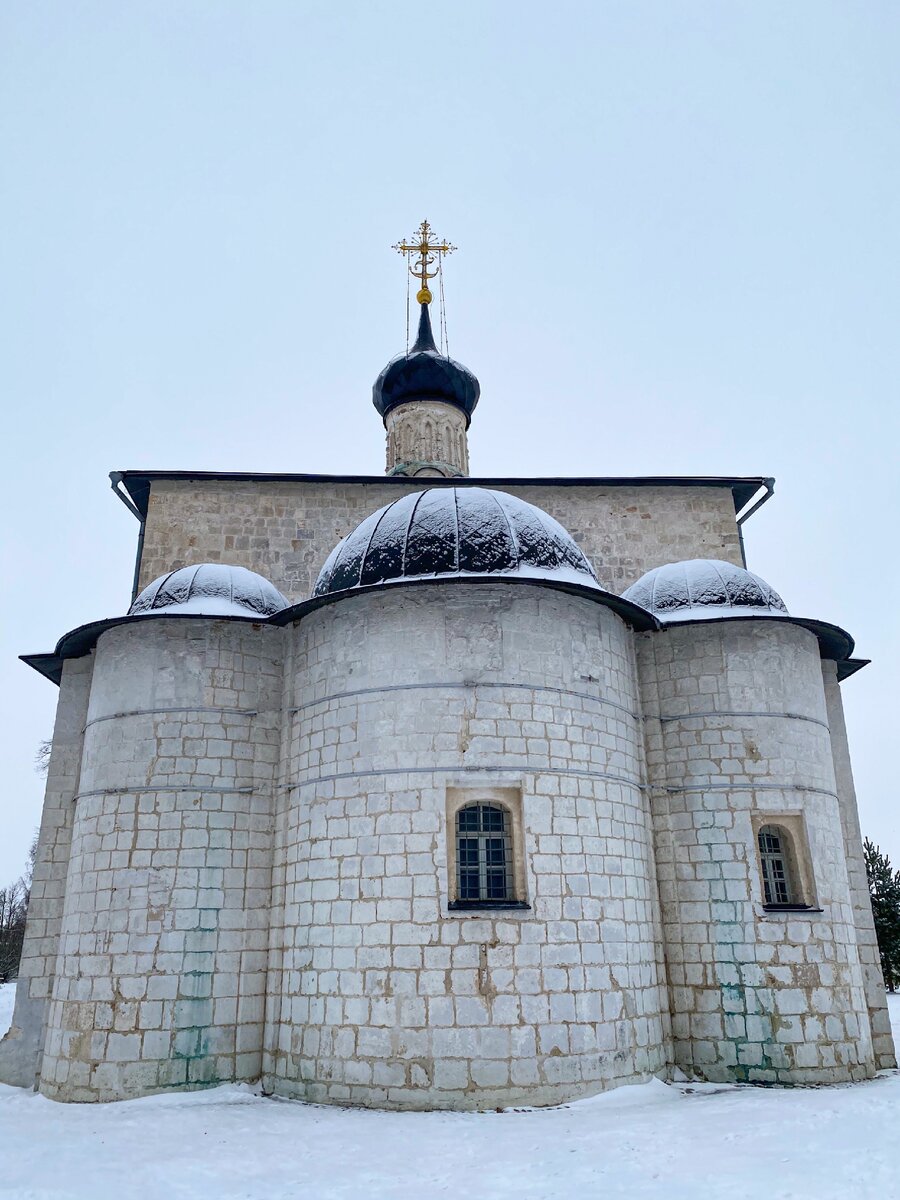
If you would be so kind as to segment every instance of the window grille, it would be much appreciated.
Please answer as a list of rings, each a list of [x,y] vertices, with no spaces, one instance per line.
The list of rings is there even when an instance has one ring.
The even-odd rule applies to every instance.
[[[771,825],[764,825],[759,829],[758,840],[764,888],[764,902],[769,905],[793,904],[798,899],[794,894],[788,857],[788,849],[785,835],[779,827]]]
[[[458,810],[456,821],[458,900],[463,903],[514,901],[512,846],[508,813],[497,805],[475,803]]]

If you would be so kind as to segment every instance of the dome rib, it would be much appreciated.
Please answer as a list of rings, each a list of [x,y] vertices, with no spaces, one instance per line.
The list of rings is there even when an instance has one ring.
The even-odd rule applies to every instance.
[[[373,527],[360,563],[360,579],[365,574],[366,562],[375,536],[384,518],[397,501],[394,501],[383,509]]]
[[[455,530],[456,528],[454,565],[456,570],[459,571],[461,561],[459,535],[459,522],[460,518],[457,489],[453,488],[453,494],[455,517]]]
[[[199,564],[194,570],[186,587],[187,596],[190,596],[201,568]],[[233,586],[230,590],[231,594],[229,598],[233,601]]]
[[[734,591],[730,585],[730,581],[725,577],[715,562],[712,562],[712,568],[719,580],[722,589],[728,597],[731,604],[734,605]],[[692,595],[691,599],[692,605],[695,603],[695,597]]]
[[[409,521],[408,520],[402,544],[401,563],[401,575],[405,577],[407,572],[407,562],[410,534],[417,510],[420,502],[426,493],[424,491],[417,494],[412,506]],[[458,546],[457,548],[457,562],[458,560]]]
[[[262,578],[258,576],[252,581],[252,583],[258,594],[261,607],[265,604],[265,598],[263,593]],[[234,596],[234,580],[232,577],[232,593],[233,599],[237,602],[237,597]]]
[[[148,607],[152,608],[156,596],[160,590],[168,581],[175,572],[171,571],[150,583],[142,592],[140,596],[147,596],[149,601]]]
[[[343,539],[333,548],[320,572],[320,578],[326,578],[329,583],[333,573],[335,563],[343,543]]]
[[[712,561],[711,565],[715,576],[719,581],[719,586],[728,598],[728,604],[734,605],[734,595],[736,595],[732,580],[723,574],[718,563]],[[691,591],[691,606],[703,603],[702,595],[698,597]]]
[[[509,517],[500,499],[500,494],[491,490],[489,494],[501,513],[508,530],[516,558],[520,559],[520,546]]]

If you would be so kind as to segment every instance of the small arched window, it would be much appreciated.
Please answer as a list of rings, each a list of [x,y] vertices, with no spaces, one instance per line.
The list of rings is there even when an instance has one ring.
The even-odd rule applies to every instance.
[[[472,803],[458,810],[456,817],[457,869],[457,899],[463,903],[507,902],[515,900],[513,880],[513,857],[509,815],[506,810],[498,805],[483,803]]]
[[[758,833],[758,844],[762,874],[765,905],[797,905],[803,902],[798,888],[789,834],[780,826],[767,824],[760,827]]]

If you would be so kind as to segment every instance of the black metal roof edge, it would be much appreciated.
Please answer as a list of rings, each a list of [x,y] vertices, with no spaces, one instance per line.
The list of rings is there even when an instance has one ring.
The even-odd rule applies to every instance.
[[[159,619],[224,621],[283,626],[300,619],[312,611],[356,595],[372,593],[400,587],[457,584],[482,584],[490,582],[508,584],[530,584],[588,598],[616,611],[631,627],[638,630],[657,629],[660,623],[644,609],[605,590],[565,582],[535,578],[487,575],[483,576],[416,578],[389,581],[307,599],[268,617],[256,614],[245,617],[231,614],[176,613],[152,612],[108,618],[80,626],[62,635],[52,653],[21,655],[19,659],[59,686],[64,659],[82,657],[91,651],[102,634],[113,627]]]
[[[113,627],[156,619],[197,620],[210,620],[259,624],[267,624],[270,618],[260,614],[241,616],[235,614],[171,613],[152,611],[147,613],[119,616],[87,623],[65,633],[58,641],[54,652],[18,656],[22,661],[58,685],[60,681],[63,661],[68,658],[76,658],[88,653],[93,649],[100,635]]]
[[[19,660],[30,666],[40,674],[54,684],[60,686],[63,664],[63,659],[53,653],[40,653],[30,655],[24,654],[19,656]]]
[[[21,660],[56,685],[60,685],[63,663],[66,658],[80,657],[91,651],[102,633],[116,626],[157,619],[194,620],[211,620],[285,626],[321,608],[355,596],[413,586],[496,583],[533,585],[587,598],[616,612],[636,631],[666,631],[682,626],[708,625],[729,622],[759,620],[782,622],[808,629],[816,635],[822,656],[837,661],[837,679],[841,682],[871,663],[870,659],[853,658],[854,641],[846,631],[831,623],[785,615],[714,617],[663,623],[642,607],[604,590],[561,581],[523,577],[482,576],[438,577],[389,581],[310,598],[268,617],[227,615],[152,613],[109,618],[80,626],[60,637],[54,652],[18,656]]]
[[[687,487],[715,487],[731,489],[736,514],[741,512],[763,487],[768,490],[753,511],[768,499],[772,492],[772,477],[696,476],[575,477],[468,477],[416,479],[404,476],[242,472],[129,470],[109,472],[115,485],[121,484],[142,517],[146,517],[151,483],[155,480],[185,481],[280,482],[382,484],[405,485],[418,484],[425,487],[458,486],[490,487],[496,486]]]
[[[869,660],[853,660],[851,656],[854,648],[854,640],[848,632],[831,623],[809,618],[794,617],[787,614],[746,614],[669,621],[661,620],[661,627],[666,631],[685,626],[708,625],[737,622],[758,621],[787,623],[807,629],[817,637],[822,657],[835,660],[839,664],[846,662],[860,662],[860,666],[852,669],[857,670]]]
[[[275,625],[287,625],[322,607],[357,596],[416,586],[479,585],[489,584],[516,585],[530,585],[583,597],[615,611],[633,628],[640,631],[655,630],[661,627],[655,617],[645,609],[606,590],[555,579],[524,576],[504,576],[499,574],[464,576],[443,575],[391,580],[312,597],[275,614],[268,620]]]
[[[870,665],[871,659],[853,658],[848,658],[837,662],[837,676],[839,683],[855,674],[866,666]]]

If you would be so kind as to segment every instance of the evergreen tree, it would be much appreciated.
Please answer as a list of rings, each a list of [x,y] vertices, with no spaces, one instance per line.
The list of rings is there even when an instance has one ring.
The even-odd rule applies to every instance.
[[[893,993],[900,985],[900,871],[892,868],[888,857],[881,853],[880,849],[867,838],[864,843],[864,855],[879,951],[886,986]]]

